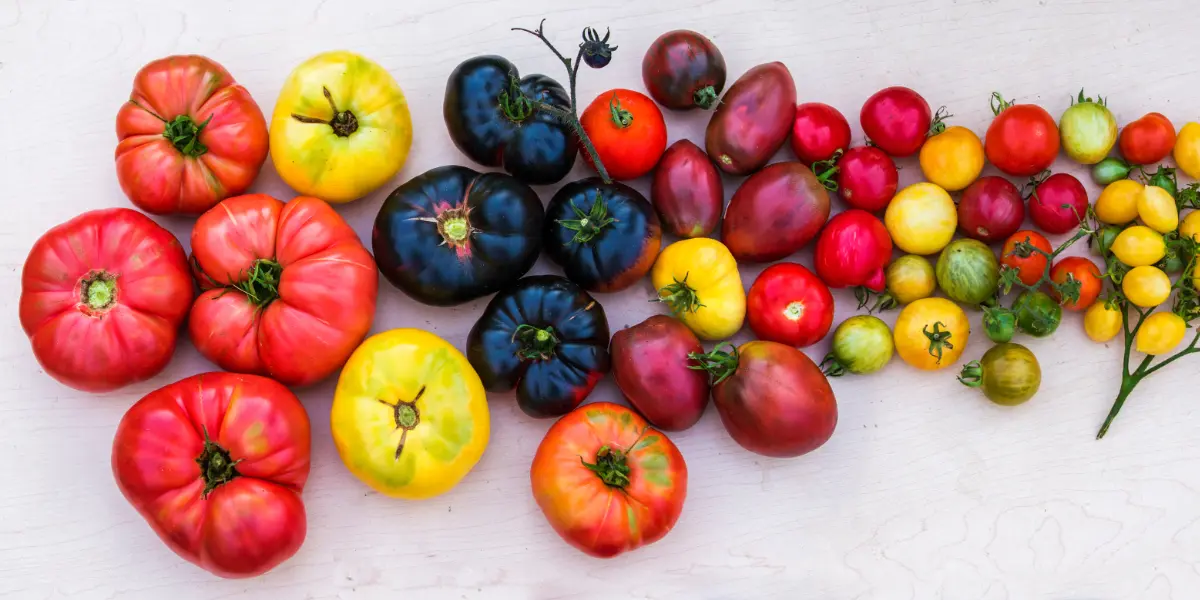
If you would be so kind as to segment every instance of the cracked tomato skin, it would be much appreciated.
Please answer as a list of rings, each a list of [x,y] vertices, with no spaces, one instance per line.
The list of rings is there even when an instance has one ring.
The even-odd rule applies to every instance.
[[[118,111],[116,129],[119,142],[115,152],[118,180],[123,191],[138,208],[154,214],[200,214],[225,198],[245,192],[257,175],[268,153],[268,131],[262,112],[246,90],[220,64],[201,56],[169,56],[147,64],[136,74],[130,98]],[[185,133],[182,137],[168,138],[167,133]]]
[[[568,544],[593,557],[608,558],[656,542],[671,530],[680,516],[686,496],[688,475],[684,457],[665,434],[653,428],[641,417],[626,407],[606,402],[598,402],[579,407],[557,421],[549,430],[537,449],[530,472],[533,496],[554,529]],[[588,465],[601,465],[605,454],[627,469],[623,477],[615,476],[617,485],[610,485]]]
[[[89,211],[46,232],[34,245],[23,267],[19,305],[20,321],[39,363],[51,377],[70,387],[89,392],[110,391],[154,376],[166,366],[174,352],[178,331],[187,316],[194,292],[185,254],[176,237],[143,214],[124,208]]]
[[[155,390],[133,405],[122,418],[114,439],[111,461],[117,486],[168,547],[183,558],[223,578],[251,577],[265,573],[294,555],[306,537],[306,512],[300,495],[310,472],[310,424],[306,411],[295,395],[282,385],[265,377],[228,373],[208,373],[190,377]],[[226,465],[234,461],[231,476],[218,482],[207,477],[216,469],[210,458],[202,470],[206,449],[213,444],[223,452]]]
[[[342,371],[334,395],[330,420],[333,439],[344,464],[356,477],[380,493],[403,499],[425,499],[445,493],[457,485],[479,461],[489,442],[490,420],[486,395],[479,377],[465,357],[449,343],[434,334],[419,329],[395,329],[370,337],[352,354]]]
[[[370,329],[375,311],[378,276],[373,258],[346,222],[327,203],[312,197],[297,197],[286,204],[267,195],[254,193],[225,200],[197,220],[191,239],[193,267],[203,291],[193,305],[188,334],[201,354],[227,371],[267,375],[287,385],[300,386],[316,383],[338,369]],[[273,286],[250,286],[256,269],[276,279]]]

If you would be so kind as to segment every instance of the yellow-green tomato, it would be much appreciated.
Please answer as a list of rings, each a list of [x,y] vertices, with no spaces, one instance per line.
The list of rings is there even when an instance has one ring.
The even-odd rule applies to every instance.
[[[1060,121],[1059,128],[1063,150],[1075,161],[1087,165],[1098,163],[1107,156],[1117,140],[1117,123],[1111,112],[1105,105],[1103,100],[1095,101],[1084,96],[1082,89],[1078,98],[1064,113]]]
[[[1142,308],[1154,308],[1167,300],[1171,292],[1171,282],[1168,276],[1160,269],[1154,266],[1138,266],[1126,273],[1122,280],[1122,290],[1126,298],[1134,304]]]
[[[1089,307],[1085,313],[1083,321],[1086,335],[1094,342],[1103,343],[1110,341],[1120,333],[1122,326],[1122,314],[1120,310],[1108,306],[1106,302],[1100,301]]]
[[[936,288],[936,281],[934,269],[930,262],[922,256],[907,254],[896,259],[889,265],[885,272],[886,290],[901,305],[908,304],[917,300],[931,296]]]
[[[1024,403],[1034,396],[1040,387],[1041,377],[1040,365],[1034,354],[1027,347],[1014,343],[999,343],[987,351],[980,360],[967,363],[962,370],[958,380],[965,385],[981,389],[987,398],[998,405],[1013,406]]]
[[[1113,241],[1110,249],[1119,261],[1127,266],[1134,267],[1153,265],[1162,259],[1166,253],[1165,242],[1162,235],[1146,226],[1136,225],[1127,228],[1119,233]]]
[[[1139,329],[1135,339],[1135,347],[1138,352],[1155,356],[1169,353],[1181,343],[1187,331],[1187,325],[1183,318],[1173,312],[1155,312],[1145,319]]]
[[[1200,123],[1194,122],[1189,122],[1180,129],[1173,151],[1173,156],[1178,167],[1192,179],[1200,179]]]
[[[831,351],[822,364],[826,374],[830,376],[839,376],[845,373],[860,374],[868,374],[882,369],[892,358],[894,351],[894,344],[891,329],[880,319],[870,315],[857,315],[841,323],[833,333]]]
[[[699,337],[706,340],[725,340],[742,328],[746,312],[746,295],[734,257],[724,244],[716,240],[701,237],[678,241],[669,245],[659,255],[651,271],[651,279],[661,301],[667,304],[673,313]]]
[[[930,255],[942,250],[951,240],[957,227],[957,212],[954,202],[946,190],[933,183],[923,182],[911,185],[898,192],[888,206],[885,215],[885,225],[897,247],[910,254]]]
[[[1168,191],[1155,185],[1149,185],[1144,187],[1137,200],[1137,208],[1138,216],[1144,224],[1162,235],[1176,230],[1179,225],[1179,215],[1174,199]]]

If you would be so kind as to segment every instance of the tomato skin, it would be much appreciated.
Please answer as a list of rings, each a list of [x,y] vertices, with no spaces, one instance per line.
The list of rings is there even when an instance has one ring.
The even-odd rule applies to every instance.
[[[1150,228],[1142,225],[1133,225],[1120,231],[1109,247],[1110,251],[1119,261],[1127,266],[1136,267],[1154,265],[1164,258],[1167,249],[1163,236]]]
[[[900,157],[910,156],[918,151],[924,143],[932,122],[933,115],[928,103],[914,90],[899,85],[880,90],[867,99],[861,110],[860,123],[866,136],[878,147],[889,155]]]
[[[890,263],[885,272],[886,288],[889,294],[901,305],[908,304],[914,301],[931,296],[935,290],[936,286],[935,272],[933,267],[925,257],[909,254],[900,257]]]
[[[1171,352],[1181,343],[1189,327],[1182,317],[1172,312],[1155,312],[1147,317],[1142,323],[1135,338],[1135,349],[1139,352],[1150,355],[1162,355]]]
[[[797,161],[790,161],[773,164],[747,178],[734,193],[724,216],[721,238],[738,261],[753,262],[768,262],[784,258],[799,250],[816,236],[829,217],[830,207],[828,192],[808,167]]]
[[[720,170],[731,175],[747,175],[762,168],[785,142],[794,120],[796,108],[796,88],[791,73],[783,63],[773,62],[753,67],[735,81],[719,103],[706,129],[705,142],[706,151]]]
[[[1126,273],[1122,280],[1122,291],[1128,300],[1138,307],[1145,308],[1153,308],[1165,302],[1170,297],[1172,286],[1170,279],[1162,270],[1152,266],[1137,266]]]
[[[863,286],[877,292],[883,291],[885,284],[884,270],[887,266],[892,254],[892,242],[884,223],[870,213],[859,209],[849,209],[833,217],[823,229],[816,245],[814,256],[814,266],[819,277],[830,286],[836,288]]]
[[[641,93],[626,89],[615,89],[601,94],[585,109],[580,118],[580,122],[609,174],[613,179],[622,180],[634,179],[648,174],[658,162],[666,148],[667,132],[663,115],[653,100]],[[584,153],[585,160],[594,168],[589,153]]]
[[[1084,317],[1085,334],[1094,342],[1103,343],[1110,341],[1120,333],[1122,328],[1123,316],[1119,309],[1108,307],[1106,303],[1101,302],[1092,304],[1086,311]]]
[[[1117,121],[1102,100],[1098,102],[1082,96],[1081,90],[1079,101],[1073,103],[1062,115],[1059,125],[1062,149],[1073,160],[1084,165],[1096,164],[1106,157],[1117,140]]]
[[[34,244],[23,266],[19,307],[20,323],[31,343],[34,356],[50,376],[71,388],[92,392],[110,391],[154,376],[166,366],[174,352],[178,330],[187,316],[194,291],[186,256],[176,237],[147,217],[131,209],[119,208],[90,211],[47,231]]]
[[[724,188],[717,170],[703,150],[689,140],[681,139],[667,148],[655,169],[651,185],[651,200],[666,232],[681,238],[706,237],[718,227],[724,207]]]
[[[1138,216],[1145,225],[1163,235],[1174,231],[1178,228],[1180,220],[1174,196],[1166,189],[1153,185],[1147,185],[1141,191],[1136,202]]]
[[[844,201],[852,207],[874,212],[885,209],[896,194],[898,188],[899,174],[893,160],[885,153],[877,148],[864,146],[848,149],[838,161],[837,183],[840,195]]]
[[[1022,177],[1033,176],[1049,168],[1057,156],[1060,148],[1060,135],[1055,121],[1047,111],[1039,106],[1028,104],[1018,104],[1003,108],[991,123],[985,135],[984,147],[987,160],[1008,175]]]
[[[666,435],[649,426],[644,419],[626,407],[606,402],[597,402],[580,407],[558,420],[547,432],[536,452],[530,471],[532,492],[535,500],[554,530],[570,545],[590,556],[608,558],[659,541],[672,529],[681,514],[687,491],[688,473],[683,456]],[[628,467],[628,483],[618,487],[608,485],[588,465],[599,466],[605,453]]]
[[[613,334],[610,346],[614,379],[622,393],[632,406],[653,425],[666,431],[681,431],[692,427],[701,417],[708,403],[710,392],[708,377],[705,371],[689,368],[691,353],[703,354],[704,350],[695,334],[678,320],[665,315],[655,315],[634,326],[620,330]]]
[[[1005,239],[1020,229],[1025,217],[1025,203],[1017,187],[1006,179],[996,176],[987,176],[978,179],[966,188],[958,205],[959,230],[966,236],[991,244]]]
[[[1015,406],[1025,403],[1035,395],[1040,387],[1042,376],[1039,363],[1034,353],[1024,346],[1013,343],[999,343],[988,350],[978,363],[969,363],[963,369],[963,378],[973,370],[978,377],[978,381],[966,385],[978,386],[989,400],[1001,406]]]
[[[998,262],[992,249],[982,242],[972,239],[959,239],[951,242],[941,253],[935,266],[938,285],[947,297],[962,304],[978,306],[993,298],[998,290],[1000,275]]]
[[[266,158],[268,150],[268,130],[263,114],[248,92],[220,64],[201,56],[168,56],[147,64],[136,74],[129,100],[121,107],[116,120],[118,143],[115,154],[118,180],[123,191],[138,208],[154,214],[200,214],[225,198],[240,194],[251,185]],[[164,135],[165,124],[181,116],[190,118],[193,128],[204,124],[193,139],[199,144],[190,146],[182,140],[178,147]]]
[[[1142,183],[1128,179],[1120,179],[1107,185],[1102,191],[1095,204],[1095,211],[1097,219],[1102,223],[1116,225],[1124,225],[1138,218],[1138,200],[1145,188]]]
[[[300,496],[309,475],[311,434],[307,413],[295,395],[279,383],[261,376],[227,373],[207,373],[186,378],[149,393],[127,411],[116,429],[110,462],[118,488],[169,548],[181,557],[221,577],[236,578],[263,574],[295,554],[306,536],[306,512]],[[220,459],[203,460],[206,448],[215,447],[225,453]],[[232,478],[213,461],[237,462]],[[202,470],[198,457],[209,467]],[[205,495],[206,482],[213,488]]]
[[[1154,164],[1160,162],[1170,154],[1176,143],[1176,134],[1174,126],[1166,116],[1153,111],[1128,124],[1122,129],[1119,139],[1119,150],[1128,163],[1140,165]]]
[[[959,360],[970,339],[970,326],[965,313],[959,306],[944,298],[924,298],[907,305],[898,316],[893,332],[896,352],[908,364],[922,370],[936,370],[949,367]],[[950,332],[945,341],[953,346],[942,346],[940,357],[929,336],[936,330],[940,333]]]
[[[1055,290],[1051,288],[1051,296],[1060,301],[1065,309],[1078,312],[1085,311],[1095,303],[1102,289],[1101,271],[1095,263],[1085,257],[1074,256],[1061,259],[1053,265],[1051,272],[1051,280],[1059,284],[1066,282],[1068,274],[1081,284],[1078,301],[1072,302],[1063,302]]]
[[[984,155],[983,146],[977,135],[969,129],[959,126],[952,126],[929,138],[921,148],[919,156],[920,165],[923,173],[928,180],[952,192],[963,190],[979,177],[984,165]]]
[[[1029,215],[1034,224],[1046,232],[1052,234],[1064,234],[1077,228],[1086,214],[1089,202],[1086,189],[1078,179],[1068,173],[1055,173],[1038,185],[1029,200]]]
[[[891,359],[894,353],[894,343],[890,328],[880,318],[870,315],[856,315],[842,322],[834,331],[830,352],[825,361],[835,360],[836,368],[852,374],[870,374],[883,368]],[[841,375],[835,370],[825,372],[831,376]]]
[[[792,127],[791,146],[795,154],[800,161],[810,165],[815,162],[831,159],[838,150],[846,150],[849,146],[851,138],[851,131],[847,120],[837,109],[827,104],[816,102],[800,104],[797,108]]]
[[[770,341],[797,347],[806,347],[816,343],[826,336],[832,324],[834,308],[834,298],[825,283],[805,267],[796,263],[778,263],[764,270],[753,283],[747,298],[747,310],[749,325],[759,339]]]
[[[1001,265],[1019,270],[1018,276],[1020,280],[1027,285],[1035,285],[1043,276],[1048,260],[1044,255],[1035,252],[1026,258],[1019,257],[1013,253],[1017,243],[1024,241],[1029,243],[1036,248],[1048,253],[1054,252],[1047,239],[1039,233],[1029,230],[1023,230],[1015,233],[1006,240],[1001,253]]]

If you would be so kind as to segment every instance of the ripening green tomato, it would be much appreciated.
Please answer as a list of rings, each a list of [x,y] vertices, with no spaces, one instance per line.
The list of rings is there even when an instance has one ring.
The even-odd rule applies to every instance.
[[[885,322],[875,316],[867,315],[858,315],[846,320],[837,327],[833,335],[831,351],[823,363],[827,375],[839,376],[847,372],[855,374],[869,374],[882,369],[892,358],[894,351],[894,344],[891,331]]]
[[[1081,90],[1080,101],[1067,108],[1061,119],[1059,127],[1063,150],[1074,160],[1085,165],[1095,164],[1104,159],[1115,144],[1117,137],[1117,126],[1115,118],[1103,103],[1083,98]]]
[[[1034,396],[1040,387],[1041,377],[1040,365],[1034,354],[1027,347],[1013,343],[1000,343],[989,349],[979,361],[973,361],[965,365],[958,380],[966,386],[980,388],[988,399],[997,404],[1005,406],[1014,406],[1024,403]]]
[[[1145,319],[1139,329],[1135,339],[1135,347],[1138,352],[1155,356],[1169,353],[1181,343],[1186,334],[1187,324],[1181,316],[1171,312],[1155,312]]]
[[[1087,309],[1084,316],[1084,326],[1086,335],[1093,341],[1099,343],[1105,343],[1116,337],[1121,330],[1123,316],[1120,310],[1108,306],[1106,302],[1097,302]]]
[[[1163,303],[1169,298],[1171,291],[1171,282],[1168,276],[1159,268],[1152,266],[1138,266],[1126,273],[1122,280],[1122,291],[1127,299],[1134,304],[1142,308],[1153,308]]]
[[[917,255],[909,254],[900,257],[893,261],[887,268],[885,272],[886,289],[899,304],[904,305],[932,295],[936,286],[936,282],[934,268],[926,258]]]
[[[963,238],[951,242],[942,252],[936,264],[936,275],[939,286],[949,299],[968,305],[978,305],[994,296],[999,286],[999,263],[993,250],[984,243],[974,239]]]
[[[1014,336],[1016,324],[1016,317],[1011,310],[1003,307],[993,308],[984,306],[982,323],[987,337],[994,342],[1000,343],[1009,342]]]
[[[1027,290],[1021,293],[1014,301],[1012,309],[1016,317],[1017,327],[1022,331],[1035,337],[1046,337],[1052,335],[1057,329],[1061,321],[1062,313],[1062,306],[1051,297],[1043,292]]]
[[[1179,215],[1174,199],[1166,189],[1152,185],[1146,185],[1137,198],[1137,208],[1138,216],[1146,226],[1162,234],[1168,233],[1175,230],[1179,224]]]
[[[1127,178],[1132,168],[1121,159],[1116,157],[1108,157],[1094,165],[1091,172],[1094,181],[1099,185],[1105,186],[1117,181]]]

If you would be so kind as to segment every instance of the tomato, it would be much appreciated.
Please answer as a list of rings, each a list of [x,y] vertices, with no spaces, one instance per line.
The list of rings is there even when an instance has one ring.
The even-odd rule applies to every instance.
[[[669,306],[673,314],[701,338],[707,340],[718,340],[730,337],[741,329],[746,313],[746,295],[734,257],[721,242],[708,238],[695,238],[672,243],[659,255],[651,272],[651,280],[660,300]]]
[[[932,183],[916,183],[905,188],[898,193],[888,206],[885,215],[886,227],[897,247],[908,254],[929,255],[941,251],[952,240],[957,224],[957,214],[954,202],[945,190]]]
[[[980,307],[983,311],[982,323],[985,333],[990,340],[997,343],[1005,343],[1011,341],[1014,336],[1016,327],[1016,316],[1011,309],[1000,307],[990,307],[985,305]]]
[[[860,115],[860,123],[867,138],[883,151],[893,156],[904,157],[916,153],[922,146],[933,122],[933,115],[928,103],[916,92],[906,87],[894,86],[880,90],[867,99],[862,108]]]
[[[642,76],[645,87],[656,102],[671,110],[710,109],[715,105],[725,85],[727,76],[725,59],[713,42],[702,34],[688,30],[674,30],[661,35],[649,46],[642,62]]]
[[[831,213],[828,193],[811,170],[800,162],[791,161],[772,164],[748,178],[742,183],[732,197],[723,220],[721,238],[739,261],[750,262],[768,262],[784,258],[799,250],[817,235]]]
[[[963,234],[986,243],[994,243],[1005,239],[1020,229],[1025,217],[1025,203],[1017,187],[1006,179],[995,176],[987,176],[978,179],[965,189],[958,204],[958,225]]]
[[[1200,123],[1188,122],[1180,130],[1173,151],[1173,156],[1178,168],[1185,172],[1188,176],[1194,179],[1200,179]]]
[[[1013,406],[1023,404],[1034,396],[1040,387],[1041,379],[1041,369],[1035,355],[1026,347],[1016,343],[999,343],[987,351],[980,361],[973,361],[965,365],[958,379],[965,385],[981,389],[987,398],[998,405]]]
[[[1083,257],[1074,256],[1064,258],[1055,263],[1051,271],[1051,280],[1060,285],[1064,283],[1071,277],[1080,284],[1079,297],[1075,302],[1062,302],[1063,307],[1069,310],[1079,312],[1086,310],[1095,303],[1102,289],[1103,285],[1101,270],[1093,261]],[[1062,300],[1054,289],[1051,289],[1051,295],[1061,302]]]
[[[632,406],[654,426],[669,431],[685,430],[696,424],[708,404],[710,389],[707,375],[701,370],[691,368],[690,355],[704,352],[699,340],[689,328],[676,319],[663,315],[655,315],[636,325],[620,330],[613,334],[610,346],[613,374],[619,389]]]
[[[959,239],[950,243],[942,252],[936,264],[936,275],[939,286],[948,298],[957,302],[970,305],[979,305],[995,297],[999,286],[999,264],[992,249],[985,244],[973,239]]]
[[[388,71],[365,57],[347,51],[334,51],[316,55],[295,68],[285,82],[275,105],[270,131],[270,149],[273,163],[282,180],[302,195],[317,197],[328,202],[343,203],[365,196],[391,179],[405,163],[412,143],[412,122],[404,93]],[[446,102],[452,103],[448,92]]]
[[[884,270],[890,260],[892,252],[892,241],[884,224],[869,212],[857,209],[850,209],[833,217],[821,232],[814,254],[814,264],[818,276],[831,287],[838,288],[862,286],[877,292],[885,290]]]
[[[1169,298],[1171,291],[1171,282],[1168,276],[1161,270],[1153,266],[1137,266],[1125,274],[1122,280],[1122,291],[1129,301],[1142,308],[1154,308],[1165,302]]]
[[[437,496],[455,487],[474,467],[488,446],[490,422],[487,398],[479,377],[462,353],[437,335],[417,329],[393,329],[367,338],[348,359],[338,379],[331,410],[330,423],[333,439],[343,463],[356,477],[380,493],[396,498],[421,499]]]
[[[792,127],[791,146],[798,159],[807,164],[830,160],[839,150],[844,151],[849,147],[851,135],[850,127],[845,117],[835,108],[827,104],[816,102],[802,103],[797,107]]]
[[[970,326],[965,313],[959,306],[944,298],[924,298],[907,305],[901,312],[893,329],[894,341],[897,353],[907,363],[922,370],[935,370],[944,368],[956,363],[969,341]]]
[[[1119,261],[1127,266],[1134,267],[1152,265],[1160,261],[1166,255],[1166,245],[1162,235],[1146,226],[1134,225],[1120,232],[1110,246],[1110,250]]]
[[[554,530],[570,545],[591,556],[607,558],[656,542],[670,531],[680,516],[687,491],[688,473],[683,456],[666,435],[650,427],[646,421],[626,407],[606,402],[599,402],[580,407],[557,421],[548,431],[536,451],[530,471],[533,497]]]
[[[149,218],[128,208],[89,211],[49,230],[36,241],[23,266],[19,304],[20,325],[29,338],[34,356],[47,374],[67,386],[89,392],[107,392],[152,377],[164,368],[174,353],[178,331],[188,313],[194,291],[186,256],[176,237]]]
[[[1091,172],[1094,181],[1100,185],[1108,185],[1119,180],[1126,179],[1129,175],[1132,169],[1129,165],[1119,158],[1115,157],[1107,157],[1094,165]]]
[[[634,179],[648,174],[658,162],[666,148],[667,132],[662,113],[653,100],[641,93],[625,89],[616,89],[601,94],[585,109],[580,118],[581,124],[611,178],[618,180]],[[584,153],[585,160],[592,166],[590,154]]]
[[[1157,164],[1170,154],[1176,142],[1175,128],[1169,119],[1160,113],[1151,112],[1128,124],[1120,131],[1119,148],[1122,155],[1129,163],[1137,165]]]
[[[116,121],[118,144],[115,155],[118,180],[123,191],[138,208],[156,214],[200,214],[223,199],[243,193],[255,179],[267,155],[268,133],[263,114],[248,92],[220,64],[201,56],[169,56],[147,64],[137,73],[129,99],[119,110]]]
[[[1190,238],[1200,244],[1200,210],[1195,210],[1188,213],[1183,219],[1178,229],[1178,232],[1181,238]]]
[[[890,360],[894,352],[892,333],[887,324],[878,318],[870,315],[856,315],[840,324],[834,331],[830,352],[822,363],[825,374],[829,376],[840,376],[848,372],[854,374],[869,374],[882,369]]]
[[[1072,98],[1072,104],[1062,115],[1059,125],[1061,137],[1061,146],[1068,156],[1080,164],[1087,165],[1098,163],[1107,156],[1117,139],[1117,122],[1102,97],[1096,100],[1085,96],[1082,89],[1077,98]]]
[[[181,557],[223,578],[249,577],[265,573],[297,553],[306,536],[306,511],[300,496],[310,473],[311,426],[305,409],[295,395],[281,384],[263,377],[229,373],[208,373],[189,377],[151,392],[129,408],[118,425],[112,447],[111,466],[119,490],[171,550]]]
[[[1188,326],[1185,320],[1177,314],[1170,312],[1157,312],[1148,316],[1142,323],[1138,330],[1135,340],[1135,349],[1139,352],[1150,355],[1162,355],[1172,352],[1182,341],[1186,334]]]
[[[1138,216],[1147,226],[1161,234],[1169,233],[1176,230],[1179,225],[1179,216],[1174,197],[1166,189],[1153,185],[1146,185],[1138,196],[1136,202]]]
[[[978,178],[984,165],[984,153],[983,146],[976,134],[965,127],[953,126],[929,138],[921,148],[919,158],[920,165],[925,178],[950,192],[962,190]]]
[[[1006,240],[1001,253],[1001,264],[1009,268],[1017,269],[1019,279],[1026,285],[1035,285],[1044,275],[1048,260],[1046,256],[1037,252],[1033,252],[1027,257],[1018,256],[1015,251],[1018,243],[1025,242],[1046,253],[1052,253],[1053,249],[1047,239],[1039,233],[1029,230],[1023,230],[1015,233]]]
[[[992,98],[992,110],[996,116],[986,131],[984,144],[987,160],[1008,175],[1022,177],[1033,176],[1049,168],[1057,156],[1060,147],[1059,132],[1054,120],[1046,110],[1036,105],[1016,104],[1004,100],[997,92]]]
[[[654,172],[651,187],[651,201],[666,232],[676,236],[689,238],[708,236],[717,228],[724,208],[724,187],[717,170],[703,150],[689,140],[681,139],[667,148]]]
[[[846,151],[837,163],[837,188],[843,200],[852,207],[874,212],[886,208],[896,194],[899,178],[898,171],[892,159],[882,151],[873,147],[856,147]]]
[[[1139,182],[1128,179],[1120,179],[1107,185],[1096,200],[1095,211],[1097,219],[1102,223],[1116,225],[1124,225],[1138,218],[1138,200],[1146,186]]]
[[[1089,203],[1086,189],[1078,179],[1068,173],[1056,173],[1037,184],[1029,200],[1029,215],[1034,224],[1046,232],[1052,234],[1064,234],[1078,228],[1087,213]]]
[[[823,339],[831,327],[834,309],[834,299],[825,283],[805,267],[796,263],[778,263],[763,270],[751,287],[747,300],[749,325],[759,339],[782,343],[790,346],[807,347]]]
[[[1027,290],[1018,295],[1014,301],[1012,309],[1016,318],[1017,327],[1022,331],[1035,337],[1046,337],[1052,335],[1061,324],[1062,308],[1058,302],[1043,292]]]
[[[899,257],[889,265],[885,272],[886,288],[888,293],[900,304],[908,304],[917,300],[931,296],[935,289],[936,285],[935,273],[933,267],[925,257],[910,254]]]
[[[1122,331],[1123,316],[1120,310],[1109,306],[1104,302],[1092,303],[1085,313],[1084,318],[1085,333],[1093,341],[1099,343],[1105,343],[1116,337]]]
[[[706,151],[720,170],[731,175],[747,175],[762,169],[785,142],[794,122],[796,107],[796,88],[791,73],[780,61],[755,66],[738,78],[722,98],[707,126],[705,138]]]

